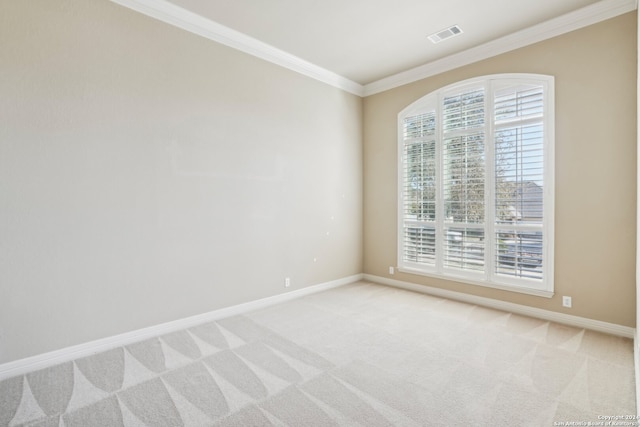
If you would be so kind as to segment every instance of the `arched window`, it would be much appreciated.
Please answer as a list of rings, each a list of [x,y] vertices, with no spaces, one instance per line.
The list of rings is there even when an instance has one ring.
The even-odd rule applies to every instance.
[[[554,81],[552,76],[525,74],[503,74],[471,79],[442,88],[419,99],[398,114],[399,154],[398,267],[401,271],[422,274],[549,297],[553,295]]]

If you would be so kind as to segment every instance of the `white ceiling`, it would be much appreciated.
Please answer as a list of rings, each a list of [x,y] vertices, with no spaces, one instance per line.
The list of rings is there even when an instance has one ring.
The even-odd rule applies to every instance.
[[[639,0],[110,0],[123,6],[225,45],[274,63],[357,95],[368,96],[584,27],[637,9]],[[428,40],[427,36],[453,25],[459,25],[464,33],[435,45]]]
[[[593,4],[599,0],[169,0],[174,4],[232,29],[238,31],[360,84],[364,85],[415,67],[438,60]],[[465,33],[435,45],[428,40],[426,36],[455,24],[459,25]]]

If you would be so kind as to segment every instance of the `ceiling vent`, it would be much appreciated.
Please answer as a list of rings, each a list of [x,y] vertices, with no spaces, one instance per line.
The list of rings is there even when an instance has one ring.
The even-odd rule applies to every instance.
[[[446,39],[453,37],[462,33],[463,32],[457,24],[448,28],[439,31],[427,37],[432,43],[436,44]]]

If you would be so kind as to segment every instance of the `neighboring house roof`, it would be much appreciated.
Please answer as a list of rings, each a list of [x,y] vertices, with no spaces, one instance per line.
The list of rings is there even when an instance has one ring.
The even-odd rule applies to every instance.
[[[509,208],[512,213],[513,211],[513,217],[519,220],[526,219],[539,219],[543,218],[543,187],[532,181],[528,181],[524,182],[518,183],[514,192],[514,204]]]

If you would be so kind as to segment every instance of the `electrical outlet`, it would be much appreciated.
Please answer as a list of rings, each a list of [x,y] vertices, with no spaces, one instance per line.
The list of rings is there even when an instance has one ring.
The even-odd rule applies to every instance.
[[[563,308],[564,307],[571,308],[572,306],[572,298],[569,296],[563,296],[562,301]]]
[[[286,277],[284,282],[285,288],[290,287],[291,284],[290,279],[289,277]]]
[[[390,266],[389,269],[389,273],[390,275],[394,275],[395,271],[394,267]]]

